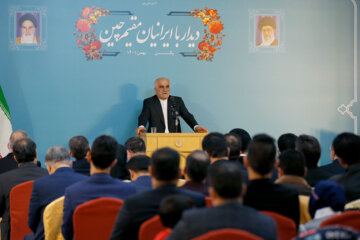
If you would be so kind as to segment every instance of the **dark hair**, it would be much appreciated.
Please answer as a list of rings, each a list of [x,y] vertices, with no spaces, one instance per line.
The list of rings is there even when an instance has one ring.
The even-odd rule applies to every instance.
[[[286,175],[293,175],[301,177],[304,177],[305,173],[306,162],[305,159],[304,155],[300,152],[295,150],[290,149],[284,151],[279,155],[279,159],[280,163],[279,164],[279,168],[281,168]]]
[[[287,134],[283,134],[278,138],[277,143],[279,151],[281,152],[285,150],[290,149],[295,150],[295,148],[297,137],[295,134],[291,133],[285,133]]]
[[[151,163],[153,174],[155,179],[159,180],[168,181],[172,181],[178,179],[179,169],[180,157],[178,152],[170,148],[163,148],[156,150],[152,155],[151,159]]]
[[[209,165],[210,165],[210,160],[208,156],[204,152],[200,150],[195,150],[197,151],[193,151],[191,154],[190,153],[186,159],[186,173],[191,180],[195,182],[202,182],[206,177]]]
[[[213,163],[209,168],[208,176],[209,184],[221,198],[228,199],[235,199],[241,196],[242,192],[242,171],[239,164],[225,160],[220,160]]]
[[[99,168],[102,169],[108,168],[116,158],[117,146],[118,144],[116,140],[111,136],[105,135],[101,135],[95,139],[92,145],[91,152],[91,160],[94,165]]]
[[[250,135],[246,130],[239,128],[233,128],[229,133],[237,134],[240,137],[241,141],[241,146],[242,144],[241,150],[242,152],[247,151],[248,146],[251,140],[251,136]]]
[[[239,158],[241,149],[241,139],[237,134],[231,133],[227,133],[229,134],[225,134],[225,138],[227,145],[230,150],[229,155],[229,160],[236,160]]]
[[[18,23],[20,28],[21,27],[22,27],[23,22],[27,20],[31,21],[36,29],[37,27],[37,23],[36,19],[33,14],[29,13],[25,13],[25,14],[21,16]]]
[[[159,211],[160,218],[164,226],[171,228],[173,228],[181,218],[184,210],[193,208],[194,206],[193,199],[188,196],[180,194],[173,194],[175,195],[170,195],[166,197],[162,200],[160,204]]]
[[[138,137],[132,137],[127,140],[125,144],[126,149],[134,153],[142,152],[146,152],[146,148],[144,140]]]
[[[309,168],[317,167],[317,165],[321,155],[321,149],[320,144],[316,138],[312,136],[308,135],[301,135],[297,138],[296,143],[296,149],[304,154],[306,161],[306,166]]]
[[[275,162],[276,150],[275,142],[273,138],[268,135],[264,134],[260,134],[255,136],[254,137],[249,145],[248,152],[248,160],[251,167],[254,171],[261,175],[265,175],[269,173],[273,170]]]
[[[13,146],[13,152],[16,158],[17,163],[31,162],[35,160],[36,156],[36,144],[29,138],[23,138],[16,141],[15,142]]]
[[[225,138],[223,134],[215,132],[213,132],[205,136],[202,142],[202,149],[207,152],[210,156],[211,157],[227,157],[228,155],[228,150]]]
[[[83,136],[73,136],[69,141],[69,148],[75,159],[79,160],[85,158],[89,150],[89,143],[87,139]]]
[[[276,23],[274,18],[268,16],[266,17],[261,18],[261,19],[258,24],[258,29],[261,30],[265,26],[271,26],[275,31],[276,27]]]
[[[332,145],[336,155],[343,160],[346,164],[351,165],[360,162],[360,138],[359,136],[352,133],[346,133],[346,132],[338,135],[333,141]]]
[[[150,159],[148,156],[144,155],[138,155],[133,157],[132,157],[127,164],[130,170],[132,170],[136,172],[143,171],[148,171],[148,168],[150,164]]]

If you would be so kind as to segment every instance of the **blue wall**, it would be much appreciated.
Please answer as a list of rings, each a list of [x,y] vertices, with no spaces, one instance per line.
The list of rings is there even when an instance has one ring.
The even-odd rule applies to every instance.
[[[150,2],[127,0],[90,1],[78,0],[48,1],[2,0],[0,4],[0,28],[3,32],[0,36],[0,82],[11,111],[13,129],[25,129],[38,144],[39,160],[43,162],[46,150],[53,145],[67,145],[68,140],[75,135],[84,135],[91,141],[97,136],[104,133],[114,135],[121,143],[134,134],[143,99],[153,95],[153,80],[163,75],[171,80],[171,94],[182,96],[188,108],[196,117],[199,123],[212,131],[227,132],[236,126],[246,129],[252,134],[266,132],[276,138],[282,133],[289,132],[310,134],[320,138],[323,150],[321,164],[329,162],[329,145],[336,134],[344,131],[355,132],[357,123],[347,113],[341,114],[337,108],[342,104],[347,105],[354,97],[354,80],[358,65],[354,66],[354,55],[358,54],[354,46],[354,20],[358,2],[347,0],[303,0],[299,1],[275,0],[180,1],[160,0]],[[166,16],[171,11],[190,11],[194,9],[207,7],[217,9],[223,23],[225,36],[223,40],[222,49],[216,52],[212,62],[200,61],[193,57],[182,57],[178,51],[194,51],[201,40],[195,41],[195,48],[190,49],[184,42],[179,49],[173,47],[176,41],[171,40],[169,49],[175,52],[174,56],[164,55],[154,57],[154,50],[164,50],[161,41],[157,41],[158,47],[154,49],[148,44],[136,44],[135,31],[127,38],[115,43],[114,47],[103,46],[106,51],[120,51],[117,57],[105,57],[100,60],[87,61],[84,52],[77,48],[76,39],[74,35],[76,22],[82,9],[92,5],[110,10],[130,11],[142,21],[142,28],[146,29],[157,22],[174,27],[178,25],[183,30],[190,26],[194,30],[204,31],[200,20],[189,17]],[[42,7],[42,31],[43,49],[11,49],[10,43],[13,36],[12,8],[27,6]],[[255,49],[253,44],[254,28],[252,17],[254,12],[261,14],[278,14],[280,21],[280,44],[278,49]],[[108,16],[99,19],[96,35],[121,21],[131,24],[130,16]],[[137,56],[126,53],[130,50],[147,52],[147,56]],[[358,104],[354,103],[350,109],[356,117],[359,113]],[[132,48],[125,48],[126,41],[134,43]],[[183,124],[186,133],[191,129]]]

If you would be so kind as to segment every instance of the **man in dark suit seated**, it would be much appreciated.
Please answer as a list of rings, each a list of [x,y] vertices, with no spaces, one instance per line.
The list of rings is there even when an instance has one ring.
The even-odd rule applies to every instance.
[[[299,202],[298,193],[296,189],[277,184],[272,183],[270,179],[272,175],[272,171],[276,164],[275,158],[276,156],[276,147],[273,138],[265,134],[260,134],[253,137],[248,149],[248,156],[244,158],[244,163],[248,170],[250,180],[244,200],[244,204],[246,205],[262,211],[271,211],[285,216],[293,220],[297,226],[299,225],[300,215]]]
[[[231,228],[243,230],[251,233],[265,239],[277,239],[276,226],[273,219],[260,213],[256,210],[242,204],[242,170],[238,164],[224,160],[220,160],[211,165],[209,169],[208,179],[210,184],[209,191],[211,197],[213,201],[214,207],[208,208],[191,210],[184,212],[182,218],[175,227],[170,235],[167,239],[171,240],[190,239],[206,233],[210,231],[225,228]]]
[[[148,156],[144,155],[138,155],[133,157],[129,160],[128,165],[130,173],[131,183],[132,184],[136,187],[136,193],[149,190],[153,189],[152,188],[152,182],[148,168],[150,164],[150,159]]]
[[[183,194],[192,198],[196,207],[201,207],[205,206],[205,199],[204,195],[189,190],[177,188],[176,185],[178,179],[181,175],[181,171],[179,167],[180,160],[180,156],[175,150],[168,148],[163,148],[154,152],[151,159],[151,163],[149,170],[153,183],[153,190],[143,192],[130,197],[126,198],[117,218],[110,239],[128,239],[126,240],[138,239],[138,232],[142,223],[157,214],[159,209],[160,203],[164,197],[174,194]]]
[[[66,148],[58,146],[53,146],[47,151],[45,159],[45,164],[50,174],[50,175],[34,181],[31,199],[30,202],[28,224],[33,233],[29,235],[26,239],[44,239],[43,213],[46,206],[54,200],[64,195],[65,188],[79,181],[87,179],[87,177],[82,174],[75,173],[71,167],[72,161]]]
[[[229,150],[224,135],[220,133],[216,132],[212,132],[212,133],[207,134],[202,141],[202,150],[209,156],[211,164],[219,160],[223,159],[228,160]]]
[[[321,149],[319,141],[314,137],[309,135],[300,135],[297,140],[296,143],[296,149],[304,154],[306,160],[307,172],[305,178],[310,186],[314,187],[318,181],[322,180],[326,180],[328,179],[333,175],[317,166],[321,155]]]
[[[208,190],[208,186],[206,185],[206,181],[207,171],[210,164],[210,160],[206,153],[200,150],[196,150],[187,156],[186,161],[186,166],[184,172],[186,182],[185,183],[181,188],[183,188],[202,193],[206,196],[209,196]]]
[[[37,159],[36,144],[29,138],[25,138],[18,140],[14,143],[13,148],[14,157],[17,162],[19,167],[10,171],[0,174],[0,217],[2,217],[1,226],[1,240],[10,240],[10,201],[9,197],[11,189],[17,185],[27,181],[34,180],[48,175],[48,171],[44,169],[40,168],[36,165]]]
[[[345,169],[340,163],[337,156],[336,155],[334,149],[334,148],[331,144],[331,163],[325,165],[320,167],[321,169],[326,171],[332,174],[332,175],[343,174],[345,171]]]
[[[10,136],[10,137],[8,145],[9,152],[4,158],[0,158],[0,174],[5,172],[9,171],[18,167],[18,165],[15,159],[14,160],[13,147],[14,143],[18,140],[23,138],[27,138],[28,137],[27,133],[22,130],[16,130],[18,131],[14,131]]]
[[[87,155],[90,150],[90,148],[88,140],[83,136],[74,136],[76,137],[72,137],[69,141],[69,147],[70,151],[69,152],[72,157],[75,158],[75,162],[73,163],[73,167],[74,171],[82,174],[88,176],[90,175],[90,164],[86,158]]]
[[[90,169],[90,176],[85,180],[72,185],[65,189],[64,209],[62,231],[63,235],[66,240],[72,240],[73,236],[73,214],[77,206],[90,200],[102,197],[112,197],[122,199],[135,193],[136,192],[135,187],[128,183],[123,182],[110,176],[110,170],[116,163],[116,158],[117,142],[113,137],[105,135],[97,137],[93,143],[91,150]]]
[[[196,132],[207,132],[206,128],[199,126],[193,115],[188,111],[181,97],[174,96],[170,96],[170,81],[167,79],[162,77],[155,80],[154,85],[154,89],[156,94],[152,97],[145,99],[143,103],[143,108],[141,113],[138,119],[138,127],[136,130],[136,135],[140,136],[142,132],[146,131],[146,125],[148,121],[149,123],[148,132],[151,132],[151,128],[156,128],[156,132],[162,133],[164,132],[166,133],[181,132],[180,123],[178,117],[181,116],[190,127]]]

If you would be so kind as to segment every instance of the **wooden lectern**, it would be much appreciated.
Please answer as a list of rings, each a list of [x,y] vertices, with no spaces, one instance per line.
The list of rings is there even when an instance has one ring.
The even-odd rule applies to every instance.
[[[145,141],[146,145],[147,155],[151,158],[152,153],[159,148],[168,147],[172,148],[178,151],[180,155],[180,167],[183,169],[185,166],[186,161],[186,157],[193,151],[198,149],[201,150],[202,148],[202,139],[209,133],[146,133],[142,134],[141,138]]]

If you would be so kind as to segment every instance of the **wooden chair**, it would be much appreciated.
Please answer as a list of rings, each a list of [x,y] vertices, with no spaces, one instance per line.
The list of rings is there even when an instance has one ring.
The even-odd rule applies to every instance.
[[[45,240],[64,240],[64,238],[61,231],[61,226],[63,222],[63,210],[64,196],[61,197],[57,199],[56,199],[46,206],[43,215],[44,232]]]
[[[224,229],[214,230],[202,235],[195,238],[192,239],[194,240],[243,240],[261,240],[262,238],[252,234],[246,231],[237,229],[226,228]]]
[[[74,239],[79,240],[86,240],[90,239],[105,240],[109,239],[117,216],[121,208],[123,201],[119,199],[115,198],[107,197],[103,197],[86,202],[80,205],[75,209],[73,217],[74,233]]]
[[[139,240],[153,240],[159,232],[160,232],[166,229],[166,228],[162,223],[160,218],[159,215],[155,215],[155,216],[143,222],[139,230]]]
[[[287,240],[291,239],[297,235],[297,228],[295,222],[291,219],[287,217],[274,212],[268,211],[261,211],[261,213],[265,214],[271,217],[275,220],[277,227],[277,231],[278,239],[281,240]]]
[[[28,217],[29,207],[33,186],[33,179],[32,181],[28,181],[15,186],[10,192],[10,220],[11,218],[10,227],[10,240],[22,240],[28,234],[32,233],[31,229],[28,226]]]
[[[358,231],[360,231],[360,211],[358,210],[350,210],[329,218],[325,220],[320,224],[320,229],[321,227],[337,225],[344,226],[352,227]]]

